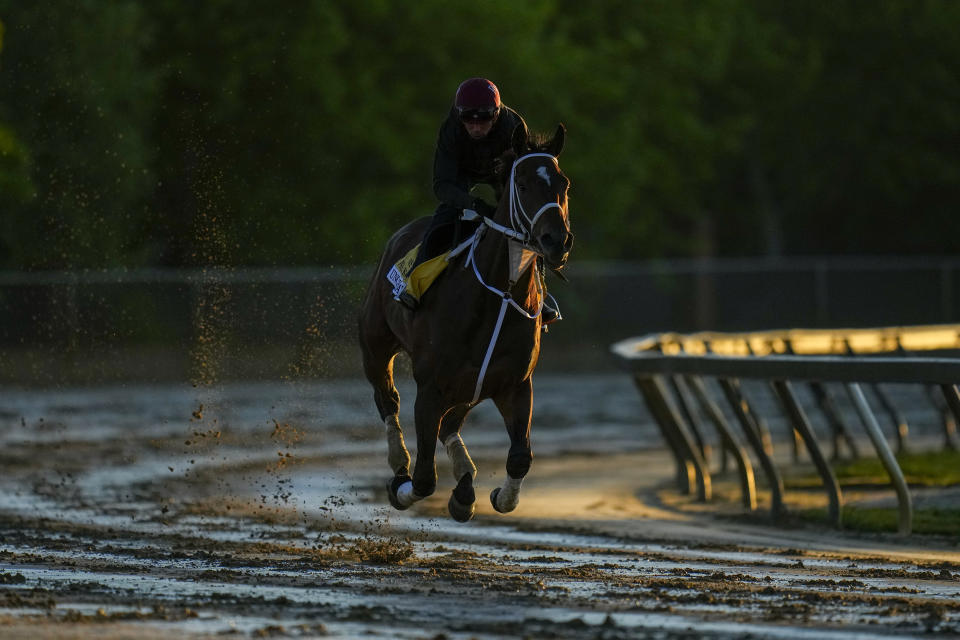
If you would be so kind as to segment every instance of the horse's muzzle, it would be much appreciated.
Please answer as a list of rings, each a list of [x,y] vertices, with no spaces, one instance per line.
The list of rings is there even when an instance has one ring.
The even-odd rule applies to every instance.
[[[545,233],[539,238],[539,242],[543,257],[548,266],[553,269],[558,269],[564,266],[569,256],[573,243],[573,234],[568,231],[564,231],[561,238],[549,233]]]

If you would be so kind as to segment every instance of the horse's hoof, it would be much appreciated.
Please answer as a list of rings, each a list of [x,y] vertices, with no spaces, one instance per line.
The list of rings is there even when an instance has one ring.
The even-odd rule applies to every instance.
[[[448,502],[448,509],[452,518],[458,522],[467,522],[472,518],[475,512],[475,502],[468,505],[463,505],[457,501],[456,496],[452,494]]]
[[[448,502],[448,509],[452,517],[459,522],[466,522],[474,516],[476,498],[473,486],[473,474],[468,472],[461,477]]]
[[[501,489],[502,488],[498,487],[493,489],[490,495],[490,499],[494,510],[500,513],[508,513],[500,509],[497,504],[497,498]]]
[[[412,480],[409,475],[397,475],[387,481],[386,486],[389,502],[397,510],[405,510],[410,506],[408,505],[404,506],[398,501],[397,494],[399,487],[405,483]]]

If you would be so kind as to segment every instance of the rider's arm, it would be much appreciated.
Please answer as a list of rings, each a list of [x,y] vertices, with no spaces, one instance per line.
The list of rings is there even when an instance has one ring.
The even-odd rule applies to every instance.
[[[468,191],[469,186],[465,178],[459,174],[458,159],[455,145],[456,133],[455,127],[459,126],[459,122],[453,119],[448,119],[440,129],[434,161],[433,183],[435,195],[440,201],[451,205],[459,209],[470,208],[474,202]]]

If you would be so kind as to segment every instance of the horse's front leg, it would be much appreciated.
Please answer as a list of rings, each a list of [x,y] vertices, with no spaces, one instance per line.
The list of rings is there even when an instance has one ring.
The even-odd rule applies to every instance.
[[[493,490],[491,494],[491,503],[496,511],[506,513],[515,509],[518,503],[522,481],[529,471],[532,461],[532,453],[530,443],[530,427],[532,412],[532,383],[529,378],[516,387],[494,398],[494,402],[504,419],[511,443],[506,464],[507,475],[502,486]]]
[[[414,503],[433,494],[436,488],[437,478],[435,460],[436,445],[441,419],[446,410],[442,408],[440,395],[435,389],[419,386],[414,410],[417,441],[416,461],[412,478],[408,475],[397,473],[387,484],[388,496],[392,506],[400,510],[404,510]]]
[[[476,498],[473,483],[477,473],[477,469],[470,456],[462,440],[459,431],[470,409],[470,404],[461,404],[450,409],[443,418],[440,426],[439,437],[444,446],[452,465],[453,478],[457,483],[448,502],[448,509],[452,517],[459,522],[465,522],[471,519],[474,514]]]

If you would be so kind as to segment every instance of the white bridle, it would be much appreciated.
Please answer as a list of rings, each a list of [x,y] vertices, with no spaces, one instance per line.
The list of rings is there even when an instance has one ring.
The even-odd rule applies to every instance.
[[[517,166],[523,161],[531,158],[542,157],[550,158],[559,171],[555,156],[548,153],[531,153],[518,158],[513,164],[509,178],[510,206],[510,216],[511,226],[513,230],[524,235],[524,242],[528,243],[534,227],[542,214],[552,208],[562,209],[559,202],[546,202],[532,217],[528,216],[520,199],[515,177]]]

